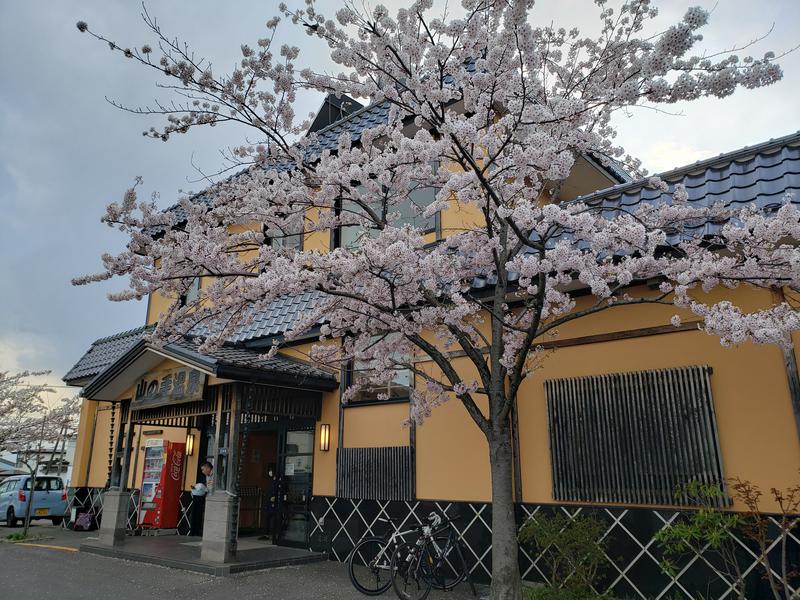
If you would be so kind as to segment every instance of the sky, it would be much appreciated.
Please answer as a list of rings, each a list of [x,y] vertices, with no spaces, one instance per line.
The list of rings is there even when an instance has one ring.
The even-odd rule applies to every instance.
[[[125,47],[150,43],[137,2],[117,0],[45,1],[0,0],[0,371],[51,370],[51,375],[40,380],[63,386],[60,379],[97,338],[144,325],[146,302],[110,303],[105,294],[124,288],[124,280],[73,288],[71,277],[100,270],[100,254],[122,249],[124,236],[99,222],[107,203],[118,201],[137,175],[144,177],[143,195],[158,194],[160,206],[172,205],[182,192],[201,189],[197,168],[210,173],[222,167],[219,150],[242,143],[248,132],[232,127],[197,130],[164,143],[142,137],[142,131],[160,123],[157,118],[130,114],[110,106],[106,96],[135,107],[161,96],[153,72],[128,61],[76,29],[78,19]],[[742,90],[726,100],[708,100],[668,107],[672,115],[639,108],[618,118],[618,142],[654,173],[800,130],[800,51],[781,60],[786,76],[777,85],[759,90]],[[148,2],[148,9],[170,35],[178,35],[220,69],[239,60],[239,46],[266,36],[265,22],[277,12],[277,1],[239,0],[233,4],[205,0]],[[749,51],[760,57],[767,49],[779,53],[800,44],[800,3],[796,0],[721,0],[715,1],[653,0],[660,10],[656,28],[676,22],[689,6],[698,4],[713,12],[702,46],[710,51],[725,50],[771,33]],[[597,11],[590,0],[538,0],[533,17],[537,23],[594,31]],[[324,48],[286,23],[279,30],[279,39],[301,46],[318,69],[328,67]],[[304,96],[298,114],[318,109],[322,96]],[[324,0],[317,4],[323,12],[339,2]],[[392,9],[408,2],[383,0]],[[70,395],[77,390],[56,388],[56,394]]]

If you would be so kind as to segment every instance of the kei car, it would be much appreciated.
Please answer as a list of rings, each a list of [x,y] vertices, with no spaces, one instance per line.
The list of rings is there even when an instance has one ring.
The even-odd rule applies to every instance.
[[[0,520],[4,520],[9,528],[16,526],[20,520],[25,518],[28,509],[29,495],[33,494],[31,506],[32,514],[31,519],[49,519],[56,525],[61,524],[67,509],[67,490],[61,478],[49,476],[37,476],[35,483],[35,488],[31,493],[31,475],[18,475],[9,477],[0,483]]]

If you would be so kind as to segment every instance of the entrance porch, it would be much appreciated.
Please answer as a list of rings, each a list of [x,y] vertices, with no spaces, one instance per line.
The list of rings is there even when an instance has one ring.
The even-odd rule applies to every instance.
[[[83,390],[88,398],[115,402],[120,420],[114,437],[108,490],[103,495],[99,538],[84,545],[85,551],[164,564],[218,574],[317,560],[325,556],[307,552],[315,431],[320,417],[322,393],[337,388],[333,375],[289,358],[263,360],[254,352],[207,356],[168,346],[155,350],[144,346],[127,353]],[[167,428],[174,433],[184,431],[186,442],[149,446],[142,458],[146,473],[160,473],[162,480],[136,481],[138,453],[134,456],[134,432],[145,426]],[[191,496],[185,491],[196,482],[207,484],[209,494]],[[212,476],[202,477],[198,466],[207,461],[213,465]],[[115,400],[125,388],[136,390],[130,399]],[[130,531],[173,535],[129,536]],[[191,536],[176,535],[181,528],[190,530]],[[169,359],[169,370],[163,370],[162,360]]]
[[[328,555],[297,548],[276,545],[250,538],[238,539],[236,557],[226,563],[204,560],[201,555],[203,537],[171,535],[172,536],[143,536],[127,537],[118,545],[109,547],[94,540],[85,541],[80,547],[80,551],[89,553],[219,576],[226,576],[243,572],[328,560]]]

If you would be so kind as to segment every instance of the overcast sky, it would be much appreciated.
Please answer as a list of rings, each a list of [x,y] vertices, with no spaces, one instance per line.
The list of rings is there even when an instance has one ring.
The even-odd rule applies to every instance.
[[[76,288],[69,283],[72,276],[99,270],[99,254],[120,249],[123,238],[99,222],[107,203],[118,200],[137,174],[145,178],[144,193],[159,192],[162,206],[173,203],[181,191],[200,188],[193,163],[212,173],[221,164],[218,149],[241,142],[247,132],[225,127],[174,137],[168,144],[143,138],[141,132],[159,120],[121,112],[105,102],[105,95],[135,106],[157,96],[152,73],[112,52],[74,28],[79,19],[126,47],[148,42],[137,2],[104,0],[32,2],[25,0],[0,0],[0,361],[0,370],[50,369],[55,384],[95,339],[144,324],[146,302],[110,303],[105,296],[109,290],[121,288],[122,282]],[[640,110],[619,121],[619,142],[653,173],[792,132],[800,128],[797,93],[800,88],[800,51],[783,60],[785,79],[777,85],[762,90],[737,92],[732,98],[672,107],[681,117]],[[148,4],[166,32],[183,36],[218,69],[237,61],[240,44],[265,37],[264,23],[274,14],[278,2],[250,0],[226,3],[203,0]],[[714,12],[703,43],[710,50],[723,50],[775,30],[752,50],[757,56],[770,49],[779,52],[800,44],[800,3],[796,0],[721,0],[714,2],[653,1],[661,10],[659,24],[673,23],[688,7],[699,3]],[[539,0],[536,11],[539,22],[590,30],[597,12],[590,0]],[[282,37],[311,50],[317,65],[324,64],[324,49],[293,29],[282,25]],[[321,97],[304,98],[301,114],[318,107]],[[333,0],[318,2],[322,8],[335,4]],[[384,0],[388,6],[408,4]]]

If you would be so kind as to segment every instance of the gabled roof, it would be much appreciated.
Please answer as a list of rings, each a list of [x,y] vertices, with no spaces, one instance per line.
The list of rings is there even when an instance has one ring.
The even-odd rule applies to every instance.
[[[122,332],[96,340],[92,344],[89,349],[78,361],[63,378],[66,383],[77,382],[83,379],[92,378],[104,370],[120,356],[153,331],[154,326],[144,326],[138,328]]]
[[[117,356],[84,387],[83,395],[88,398],[103,400],[114,400],[140,378],[153,369],[165,359],[171,359],[219,378],[322,391],[332,390],[338,385],[332,373],[301,361],[286,356],[264,357],[261,352],[240,347],[225,346],[209,351],[200,352],[200,341],[187,339],[158,347],[141,339]]]
[[[258,357],[265,351],[247,348],[249,342],[256,340],[263,341],[283,334],[291,328],[300,315],[315,307],[322,295],[317,292],[307,292],[293,296],[284,296],[277,299],[264,310],[258,312],[238,328],[235,334],[226,340],[226,345],[216,350],[206,353],[207,358],[214,359],[220,364],[258,369],[275,370],[279,365]],[[155,327],[151,325],[123,332],[96,340],[85,353],[63,378],[65,382],[76,384],[84,383],[100,374],[127,352],[144,340],[147,335],[153,332]],[[328,377],[329,373],[307,365],[309,369],[297,375]],[[187,339],[186,342],[170,345],[175,349],[196,347],[197,343]],[[284,362],[280,368],[289,373],[293,372],[292,365]]]

